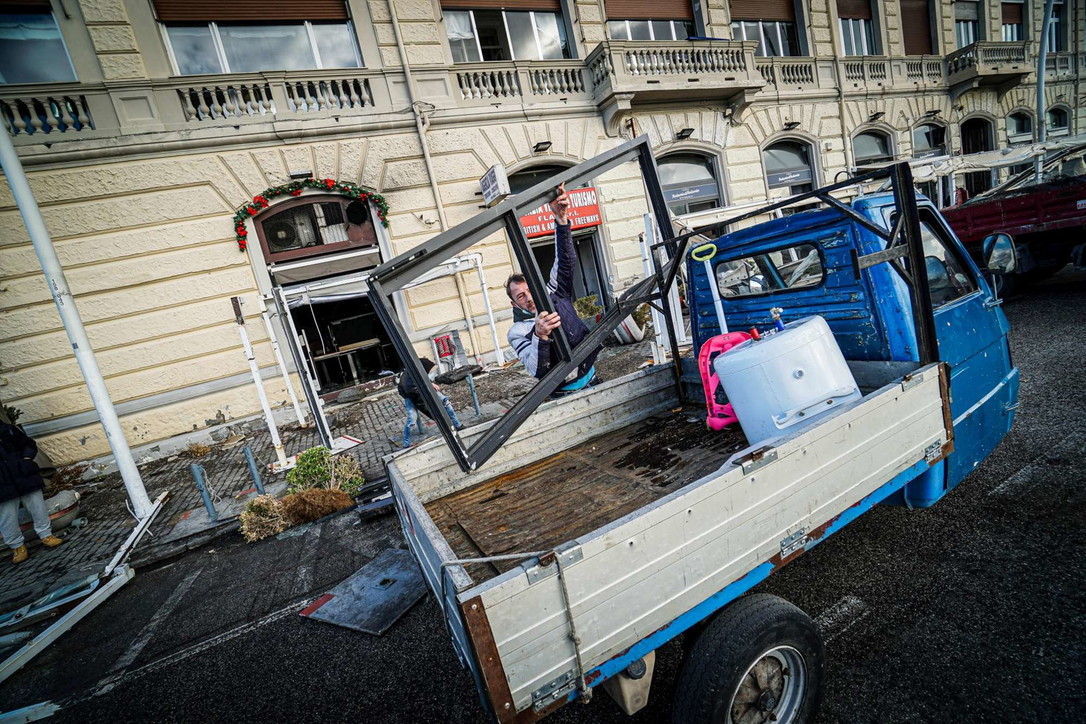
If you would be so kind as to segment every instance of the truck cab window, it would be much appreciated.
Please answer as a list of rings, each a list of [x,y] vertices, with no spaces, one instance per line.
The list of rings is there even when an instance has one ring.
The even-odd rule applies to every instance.
[[[967,268],[949,247],[938,226],[928,213],[922,212],[920,225],[922,234],[931,302],[934,307],[939,307],[973,292],[978,289]]]
[[[819,286],[823,279],[823,269],[818,249],[809,243],[748,257],[720,262],[714,268],[718,289],[720,296],[731,298],[762,295],[789,290]]]

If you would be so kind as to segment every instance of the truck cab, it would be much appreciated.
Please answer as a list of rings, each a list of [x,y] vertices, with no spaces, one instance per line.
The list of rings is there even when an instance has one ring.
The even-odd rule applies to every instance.
[[[771,328],[770,308],[782,308],[789,319],[819,315],[827,320],[846,359],[887,362],[919,361],[915,326],[906,285],[887,263],[859,269],[856,259],[884,250],[887,241],[832,208],[791,215],[728,234],[712,242],[717,251],[709,264],[689,258],[691,326],[696,347],[721,332],[712,297],[715,285],[729,329]],[[929,507],[957,485],[994,448],[1011,427],[1018,398],[1018,370],[1013,366],[1007,339],[1009,325],[991,285],[931,201],[919,196],[917,205],[940,360],[949,367],[954,452],[887,501],[917,507]],[[896,220],[893,195],[886,193],[859,197],[851,207],[869,221],[889,230]],[[710,266],[716,279],[708,278]]]

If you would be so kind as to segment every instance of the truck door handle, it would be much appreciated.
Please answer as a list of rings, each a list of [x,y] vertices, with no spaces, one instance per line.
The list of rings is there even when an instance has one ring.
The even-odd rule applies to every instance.
[[[988,297],[984,302],[984,308],[989,310],[999,306],[1003,304],[1003,299],[995,297]]]

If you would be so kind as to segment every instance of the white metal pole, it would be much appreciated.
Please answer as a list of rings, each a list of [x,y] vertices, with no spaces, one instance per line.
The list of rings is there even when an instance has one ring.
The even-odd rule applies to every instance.
[[[654,339],[651,347],[654,365],[664,365],[667,360],[666,350],[671,348],[666,339],[666,328],[663,316],[654,306],[650,306],[650,312],[653,325]],[[643,260],[643,266],[646,277],[650,277],[655,273],[651,256],[652,252],[651,247],[655,239],[655,233],[653,219],[650,214],[644,214],[645,232],[639,238]]]
[[[123,481],[135,515],[142,519],[150,513],[152,505],[126,439],[79,314],[51,239],[6,127],[0,135],[0,162],[21,214],[59,314]]]
[[[286,457],[264,388],[260,372],[246,328],[244,318],[241,309],[241,298],[236,296],[231,298],[239,333],[254,382],[276,455],[278,463],[281,468],[286,466]]]
[[[497,330],[492,306],[489,298],[487,285],[484,273],[481,254],[472,254],[468,256],[473,260],[476,267],[483,296],[484,309],[487,315],[495,351],[495,363],[502,366],[505,362],[504,353]]]
[[[269,315],[265,300],[260,296],[259,303],[262,319],[269,337],[275,358],[285,385],[297,419],[300,426],[307,427],[306,420],[293,386],[288,369],[283,358],[275,330]]]
[[[1047,136],[1047,120],[1045,95],[1045,81],[1046,63],[1049,46],[1049,36],[1054,6],[1054,0],[1047,0],[1044,11],[1040,39],[1037,65],[1036,102],[1037,115],[1036,119],[1037,131],[1037,144],[1045,144]],[[1034,156],[1034,166],[1035,182],[1040,184],[1044,160],[1043,147],[1040,154]]]

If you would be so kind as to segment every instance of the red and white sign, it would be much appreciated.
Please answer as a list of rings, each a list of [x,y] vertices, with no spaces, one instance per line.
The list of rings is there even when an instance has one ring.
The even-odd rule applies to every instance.
[[[597,193],[595,187],[587,187],[573,190],[569,192],[571,206],[568,215],[572,230],[594,227],[602,224]],[[553,234],[554,230],[554,215],[547,203],[520,217],[520,223],[526,237],[530,239]]]

